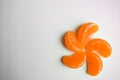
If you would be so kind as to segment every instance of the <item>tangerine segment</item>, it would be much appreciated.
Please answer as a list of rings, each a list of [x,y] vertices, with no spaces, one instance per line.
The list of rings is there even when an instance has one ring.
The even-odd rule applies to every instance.
[[[86,59],[86,56],[84,52],[77,52],[79,53],[75,53],[71,55],[67,56],[63,56],[62,61],[64,64],[65,65],[69,67],[74,69],[79,67],[83,65]]]
[[[91,39],[92,34],[93,34],[98,31],[98,25],[94,23],[90,22],[88,23],[82,24],[78,30],[77,34],[78,40],[83,44],[81,45],[85,46],[87,42]]]
[[[111,54],[112,49],[110,45],[107,41],[106,41],[102,39],[98,38],[96,39],[92,39],[91,42],[90,40],[86,46],[86,50],[89,51],[93,51],[93,50],[98,52],[101,56],[105,57],[109,57]]]
[[[82,50],[84,48],[82,46],[78,41],[74,32],[72,31],[70,31],[66,33],[64,39],[66,47],[70,50],[73,51],[77,52]]]
[[[87,73],[93,76],[95,76],[101,71],[103,66],[101,58],[94,52],[88,52],[86,53],[87,59]]]

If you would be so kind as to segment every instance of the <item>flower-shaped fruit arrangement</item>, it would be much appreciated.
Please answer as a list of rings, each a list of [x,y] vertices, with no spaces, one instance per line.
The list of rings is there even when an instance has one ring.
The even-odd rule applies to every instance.
[[[88,23],[82,24],[77,31],[77,33],[73,32],[74,31],[69,31],[65,34],[64,39],[64,43],[67,48],[73,52],[75,52],[71,55],[65,56],[62,57],[62,60],[63,64],[69,67],[74,69],[78,68],[84,64],[85,62],[86,60],[87,62],[87,70],[86,70],[89,75],[95,76],[102,70],[103,64],[101,58],[98,56],[100,55],[105,58],[109,57],[111,54],[112,49],[109,43],[106,41],[102,39],[98,38],[92,39],[92,35],[96,32],[98,31],[98,25],[94,23],[90,22]]]

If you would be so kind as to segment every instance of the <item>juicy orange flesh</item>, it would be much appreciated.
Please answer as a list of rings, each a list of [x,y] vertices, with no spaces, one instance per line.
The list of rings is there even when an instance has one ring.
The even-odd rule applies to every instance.
[[[67,32],[64,39],[65,39],[65,44],[68,49],[74,52],[77,52],[82,50],[84,48],[82,46],[78,41],[74,32],[72,31],[68,31],[70,32]]]
[[[108,42],[102,39],[98,38],[97,39],[93,39],[90,41],[88,43],[86,47],[86,50],[89,51],[93,51],[93,50],[98,52],[101,56],[105,57],[109,57],[111,54],[112,49]]]
[[[77,68],[83,65],[86,59],[86,57],[85,53],[81,52],[82,53],[75,53],[71,55],[67,56],[63,56],[62,60],[64,64],[71,68]]]
[[[91,37],[94,33],[98,31],[98,26],[94,23],[86,23],[82,25],[81,25],[79,29],[78,30],[77,34],[78,40],[83,44],[81,45],[85,46],[87,42],[91,39]]]
[[[87,73],[93,76],[95,76],[102,70],[102,66],[103,66],[101,58],[95,53],[93,52],[88,52],[86,53],[87,57]]]
[[[98,26],[94,23],[86,23],[81,26],[80,27],[77,32],[77,38],[74,32],[72,31],[67,32],[65,35],[64,39],[66,47],[70,50],[76,53],[73,54],[68,56],[63,56],[62,61],[65,65],[71,68],[77,68],[81,66],[82,66],[85,61],[86,58],[87,60],[87,73],[93,76],[97,75],[101,70],[103,65],[101,60],[99,56],[95,53],[92,51],[96,51],[97,52],[104,57],[106,57],[110,56],[111,52],[112,49],[107,41],[100,39],[91,39],[91,37],[94,33],[98,31]]]

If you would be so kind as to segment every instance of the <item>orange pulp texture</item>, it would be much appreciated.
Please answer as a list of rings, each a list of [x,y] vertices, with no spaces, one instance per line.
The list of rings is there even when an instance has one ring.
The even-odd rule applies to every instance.
[[[101,58],[94,52],[86,52],[87,60],[87,73],[93,76],[95,76],[101,71],[103,66]]]
[[[90,51],[94,51],[93,50],[97,52],[102,56],[105,57],[109,57],[111,55],[111,51],[112,49],[108,42],[102,39],[98,38],[90,40],[86,46],[86,50]]]
[[[99,55],[94,52],[95,51],[105,58],[110,56],[112,49],[107,41],[106,41],[102,39],[96,38],[98,39],[92,39],[92,37],[91,37],[94,33],[98,31],[98,26],[94,23],[86,23],[82,25],[81,25],[78,30],[77,32],[77,36],[73,31],[69,31],[65,34],[64,38],[65,46],[70,50],[74,52],[74,54],[66,56],[63,56],[62,61],[65,65],[71,68],[77,68],[83,65],[86,59],[87,63],[87,73],[93,76],[97,75],[102,69],[102,61],[99,56]],[[85,50],[87,51],[84,51]]]
[[[79,28],[77,34],[78,39],[80,43],[84,46],[85,46],[87,42],[91,39],[91,37],[94,33],[98,31],[98,27],[97,24],[93,23],[84,23],[86,24],[82,24]]]
[[[63,59],[63,63],[71,68],[77,68],[83,65],[86,59],[86,56],[84,52],[80,52],[82,53],[75,53],[71,55],[67,56],[64,56]]]

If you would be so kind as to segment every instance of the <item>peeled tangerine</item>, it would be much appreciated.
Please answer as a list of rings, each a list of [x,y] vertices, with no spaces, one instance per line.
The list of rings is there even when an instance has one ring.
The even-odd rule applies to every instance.
[[[103,66],[101,58],[94,52],[86,52],[87,58],[87,73],[90,75],[95,76],[101,71]]]
[[[86,59],[86,56],[84,52],[77,52],[79,53],[75,53],[71,55],[67,56],[63,56],[62,61],[65,65],[71,68],[77,68],[83,65]]]
[[[83,44],[81,45],[85,46],[87,42],[91,39],[91,37],[94,33],[98,31],[98,25],[94,23],[88,22],[90,23],[86,23],[80,26],[80,28],[78,30],[77,34],[78,40]]]
[[[93,51],[93,50],[97,52],[102,56],[105,57],[105,58],[110,56],[111,54],[112,49],[108,42],[102,39],[98,38],[96,39],[92,39],[91,42],[90,40],[86,46],[86,50],[89,51]]]
[[[66,47],[70,50],[74,52],[82,51],[83,48],[81,44],[79,43],[75,34],[73,31],[70,31],[66,33],[64,39]]]
[[[62,61],[65,65],[71,68],[77,68],[83,65],[86,60],[87,60],[87,73],[93,76],[97,75],[102,69],[103,66],[102,61],[100,57],[97,55],[99,54],[104,57],[109,57],[111,54],[112,49],[108,42],[104,40],[99,38],[93,39],[91,37],[94,33],[98,31],[98,26],[94,23],[86,23],[82,25],[81,25],[77,32],[77,35],[72,31],[67,32],[64,37],[65,46],[70,50],[74,52],[74,54],[67,56],[63,56]]]

